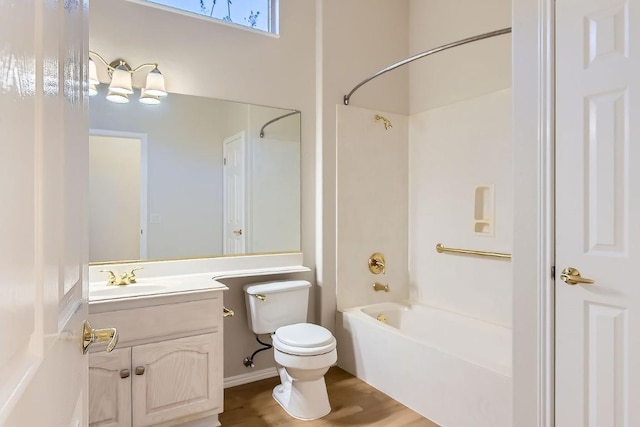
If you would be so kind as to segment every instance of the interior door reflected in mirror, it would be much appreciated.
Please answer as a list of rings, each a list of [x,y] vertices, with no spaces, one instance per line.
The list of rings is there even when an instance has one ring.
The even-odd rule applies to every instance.
[[[125,261],[209,257],[228,255],[300,251],[300,114],[295,111],[171,93],[166,101],[157,105],[146,105],[141,103],[115,104],[100,96],[90,97],[90,202],[89,209],[90,263]]]

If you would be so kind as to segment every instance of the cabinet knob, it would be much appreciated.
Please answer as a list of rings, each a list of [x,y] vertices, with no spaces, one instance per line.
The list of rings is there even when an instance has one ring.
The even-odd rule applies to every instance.
[[[122,369],[120,372],[120,377],[123,379],[128,378],[130,375],[130,370],[128,369]]]
[[[145,371],[145,367],[143,366],[139,366],[135,368],[135,374],[138,375],[143,375]]]

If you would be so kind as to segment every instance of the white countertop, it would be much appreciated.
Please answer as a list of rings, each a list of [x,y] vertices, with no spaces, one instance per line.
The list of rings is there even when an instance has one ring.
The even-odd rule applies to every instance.
[[[229,289],[218,279],[237,277],[247,277],[287,273],[308,272],[310,268],[300,265],[291,265],[287,266],[236,269],[203,273],[167,275],[154,277],[143,277],[150,272],[143,270],[137,274],[136,283],[125,285],[107,285],[107,276],[103,273],[104,278],[89,283],[89,300],[91,312],[106,310],[108,304],[111,310],[114,305],[124,308],[149,304],[155,305],[170,302],[166,299],[171,296],[171,302],[183,299],[204,298],[208,297],[203,293],[222,291]],[[114,269],[115,274],[119,275],[120,271]],[[89,276],[94,278],[99,277],[95,274]]]
[[[170,294],[210,290],[227,290],[225,285],[213,279],[211,274],[201,274],[168,276],[152,278],[137,278],[136,283],[125,285],[107,285],[106,281],[89,283],[89,299],[90,303],[108,300],[164,294]]]

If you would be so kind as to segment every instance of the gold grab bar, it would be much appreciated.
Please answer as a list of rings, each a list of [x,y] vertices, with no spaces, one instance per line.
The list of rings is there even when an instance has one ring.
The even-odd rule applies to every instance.
[[[452,248],[445,247],[441,242],[436,245],[436,251],[439,253],[444,253],[446,252],[451,253],[455,253],[473,255],[498,258],[511,259],[511,254],[506,253],[492,252],[462,249]]]

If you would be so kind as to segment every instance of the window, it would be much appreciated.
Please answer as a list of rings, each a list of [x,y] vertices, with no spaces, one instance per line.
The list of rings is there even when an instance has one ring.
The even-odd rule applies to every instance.
[[[188,12],[263,31],[276,33],[274,22],[273,3],[278,0],[145,0],[148,2],[166,6]]]

